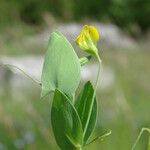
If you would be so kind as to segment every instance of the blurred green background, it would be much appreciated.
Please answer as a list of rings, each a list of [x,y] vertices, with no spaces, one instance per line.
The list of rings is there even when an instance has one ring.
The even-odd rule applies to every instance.
[[[150,38],[150,0],[60,0],[0,0],[0,64],[5,63],[5,60],[13,60],[16,64],[24,61],[24,57],[33,57],[38,59],[43,56],[46,50],[48,37],[44,35],[49,35],[53,30],[66,27],[69,31],[69,38],[72,43],[75,36],[70,35],[71,32],[77,32],[76,28],[80,27],[84,24],[95,24],[106,30],[101,30],[101,39],[99,44],[100,54],[103,61],[103,75],[102,84],[98,90],[98,102],[99,108],[97,125],[91,139],[101,134],[108,129],[112,129],[112,134],[103,141],[97,141],[85,148],[88,150],[130,150],[134,142],[142,127],[150,127]],[[23,75],[13,74],[9,69],[0,67],[0,150],[58,150],[52,131],[50,118],[51,104],[52,99],[50,96],[40,101],[40,88],[22,76]],[[145,133],[138,144],[136,150],[147,150],[148,134]],[[30,61],[24,63],[19,66],[22,68],[26,67],[34,73],[36,68],[38,68],[38,63]],[[89,71],[84,74],[84,78],[88,79],[88,73],[92,72],[93,77],[97,70],[93,71],[90,66],[96,63],[94,59],[87,68],[89,67]],[[84,55],[76,48],[79,56]]]

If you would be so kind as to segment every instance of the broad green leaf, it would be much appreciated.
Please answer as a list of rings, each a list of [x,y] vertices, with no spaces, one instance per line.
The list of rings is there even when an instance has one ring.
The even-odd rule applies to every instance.
[[[58,90],[56,88],[54,95],[54,96],[51,113],[51,118],[53,130],[57,143],[62,150],[74,150],[80,148],[82,145],[83,136],[83,132],[81,122],[76,110],[68,98],[68,97]]]
[[[48,49],[45,56],[42,74],[42,80],[41,78],[42,84],[42,88],[41,97],[43,97],[49,93],[49,92],[53,91],[57,88],[61,91],[65,93],[69,96],[72,96],[75,92],[75,91],[79,84],[80,80],[80,70],[81,66],[78,58],[73,48],[69,42],[61,33],[57,32],[53,32],[50,37],[49,43],[48,45]]]
[[[84,87],[78,97],[75,103],[76,110],[77,110],[82,123],[83,132],[85,130],[85,126],[86,126],[87,119],[89,116],[90,115],[90,120],[84,137],[84,143],[85,145],[92,132],[95,126],[97,114],[97,105],[96,98],[94,99],[94,103],[92,107],[92,111],[91,115],[89,114],[89,110],[91,106],[92,99],[94,91],[94,90],[91,83],[88,81],[84,86]]]
[[[89,62],[92,57],[90,54],[89,56],[83,57],[79,59],[80,61],[81,66],[82,66]]]

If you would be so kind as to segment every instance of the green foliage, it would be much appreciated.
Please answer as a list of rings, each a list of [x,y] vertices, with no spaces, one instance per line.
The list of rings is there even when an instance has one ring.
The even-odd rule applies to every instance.
[[[150,25],[150,18],[149,20],[150,12],[150,4],[149,0],[133,0],[129,3],[130,5],[130,9],[133,16],[134,22],[135,22],[140,26],[142,30],[147,31],[145,30],[149,29]]]
[[[8,1],[4,0],[0,0],[0,21],[2,24],[9,23],[15,21],[20,20],[27,23],[34,24],[40,24],[44,21],[42,21],[43,15],[45,12],[49,12],[56,17],[63,20],[70,20],[74,19],[76,20],[80,20],[84,18],[89,18],[101,20],[109,20],[115,23],[121,27],[126,28],[133,24],[136,24],[140,26],[140,27],[143,31],[148,29],[150,25],[150,19],[147,18],[150,16],[150,5],[149,0],[91,0],[87,0],[85,3],[85,0],[75,0],[77,1],[71,0],[43,0],[45,1],[37,0],[20,0],[22,1],[14,0]]]
[[[79,63],[79,59],[75,53],[71,45],[61,33],[55,32],[51,34],[51,37],[48,46],[48,50],[46,54],[43,67],[42,78],[42,97],[46,95],[51,91],[55,91],[54,94],[52,107],[51,114],[51,118],[53,130],[57,143],[62,150],[82,150],[82,147],[86,145],[87,141],[91,134],[95,126],[97,115],[97,104],[94,90],[91,83],[87,82],[79,95],[74,105],[74,98],[75,92],[79,84],[80,79],[80,62],[83,66],[83,64],[87,63],[92,56],[84,57]]]
[[[51,118],[53,130],[57,143],[60,147],[63,150],[74,150],[78,148],[82,147],[82,138],[83,134],[81,122],[77,113],[77,112],[74,107],[71,103],[70,101],[63,93],[56,89],[54,95],[54,96],[51,113]]]
[[[132,23],[133,23],[133,17],[134,17],[131,8],[130,10],[129,0],[112,0],[111,3],[110,7],[109,8],[109,15],[112,21],[118,25],[124,27],[126,27]]]
[[[72,97],[76,90],[79,84],[80,80],[80,63],[78,58],[72,46],[71,45],[64,36],[60,33],[53,32],[51,35],[48,46],[48,49],[45,56],[44,64],[42,74],[42,91],[41,95],[42,97],[46,95],[50,92],[55,90],[57,88],[69,96]]]
[[[98,108],[100,104],[102,114],[101,117],[98,117],[98,121],[95,129],[91,137],[90,142],[94,135],[96,138],[98,135],[103,133],[105,130],[110,128],[112,131],[112,135],[107,139],[100,143],[101,139],[85,147],[86,150],[99,150],[101,147],[101,150],[129,150],[135,141],[140,130],[142,126],[149,127],[150,122],[149,115],[150,98],[149,89],[150,86],[148,80],[149,80],[150,72],[149,66],[150,62],[150,53],[149,49],[141,48],[143,50],[135,51],[133,48],[132,50],[126,49],[125,53],[123,50],[118,48],[114,49],[110,48],[105,48],[105,55],[103,55],[103,64],[110,67],[115,74],[115,85],[119,83],[119,92],[117,86],[112,86],[106,89],[100,90],[98,88],[98,97],[100,94],[101,101],[98,101]],[[19,140],[24,141],[24,136],[25,138],[27,132],[30,132],[32,136],[31,141],[26,142],[22,145],[22,149],[29,150],[33,150],[33,148],[39,150],[58,150],[54,137],[51,130],[50,113],[50,108],[51,104],[48,96],[43,102],[39,98],[39,87],[33,84],[23,88],[15,88],[9,81],[8,76],[12,76],[7,74],[6,80],[1,81],[0,88],[0,111],[1,109],[0,118],[0,141],[1,145],[3,145],[5,149],[12,150],[20,149],[14,143]],[[136,150],[147,150],[147,139],[149,134],[143,134],[136,147]],[[129,108],[133,110],[129,113],[124,103],[121,107],[115,100],[116,99],[120,100],[118,101],[122,103],[124,98]],[[123,63],[122,57],[126,60],[126,63]],[[119,97],[122,93],[124,97]],[[9,51],[13,50],[10,46]],[[120,93],[117,97],[116,93]],[[133,120],[129,120],[133,117]],[[121,89],[123,93],[120,92]]]
[[[80,19],[85,18],[83,17],[88,17],[96,19],[104,19],[102,18],[106,17],[110,4],[110,0],[86,0],[86,3],[85,0],[76,0],[76,3],[74,5],[74,12],[75,18],[79,20]]]
[[[93,130],[95,126],[97,114],[97,106],[96,97],[93,105],[92,104],[92,100],[94,92],[94,90],[91,83],[88,81],[84,86],[84,87],[79,95],[79,96],[76,101],[75,106],[77,110],[81,120],[82,124],[83,130],[85,133],[84,138],[83,136],[84,140],[84,145],[85,145]],[[87,129],[85,128],[86,126],[87,120],[89,116],[90,118],[90,119]],[[89,112],[91,106],[92,108],[92,112],[90,115]]]

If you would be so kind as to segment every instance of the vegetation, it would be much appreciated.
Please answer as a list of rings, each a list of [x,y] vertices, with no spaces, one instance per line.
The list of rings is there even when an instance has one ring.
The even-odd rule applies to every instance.
[[[114,150],[118,149],[125,150],[131,149],[131,147],[140,131],[142,127],[149,127],[150,120],[149,119],[149,113],[150,97],[149,92],[150,86],[148,81],[149,81],[150,72],[149,67],[150,59],[149,61],[150,52],[146,50],[140,51],[134,51],[118,49],[105,49],[105,54],[100,55],[103,60],[103,65],[108,66],[112,68],[115,75],[115,84],[106,89],[101,90],[98,94],[99,117],[97,122],[96,129],[94,133],[92,138],[99,135],[98,133],[103,133],[107,129],[112,129],[112,134],[102,142],[98,141],[86,148],[88,150],[92,150],[99,149],[100,146],[102,150],[110,149]],[[38,86],[32,84],[28,87],[20,88],[16,88],[6,79],[0,86],[0,145],[2,145],[8,149],[14,150],[21,149],[20,146],[27,150],[37,150],[35,149],[44,150],[53,149],[57,150],[58,148],[56,145],[51,128],[50,115],[51,101],[49,97],[41,101],[39,98],[40,94],[40,90]],[[142,150],[146,149],[148,140],[148,134],[144,134],[141,139],[137,146],[136,150]]]
[[[14,0],[8,1],[4,0],[0,0],[0,20],[1,24],[6,24],[18,20],[31,24],[40,24],[43,22],[42,20],[44,13],[48,12],[55,16],[56,17],[62,20],[68,21],[73,20],[81,20],[85,18],[91,19],[96,19],[102,21],[111,21],[115,23],[119,26],[123,28],[128,28],[133,25],[137,25],[144,31],[145,31],[149,28],[150,24],[150,19],[148,18],[150,15],[150,5],[149,0],[94,0],[85,0],[71,0],[43,0],[45,1],[37,0],[20,0],[22,1]]]
[[[15,55],[20,56],[25,54],[30,55],[44,54],[47,45],[31,42],[27,39],[36,35],[38,31],[40,31],[43,23],[45,12],[50,14],[60,21],[83,21],[84,19],[115,23],[123,29],[130,29],[133,27],[137,27],[142,31],[148,31],[150,26],[150,5],[149,0],[87,0],[85,4],[85,0],[20,0],[22,1],[14,0],[7,1],[5,0],[0,0],[0,55]],[[99,117],[97,121],[95,130],[90,140],[104,133],[108,128],[112,131],[111,135],[103,141],[99,140],[85,148],[85,150],[96,150],[100,148],[103,150],[130,150],[140,131],[144,126],[149,128],[150,122],[149,116],[150,96],[149,92],[150,88],[149,80],[150,74],[149,63],[150,65],[150,52],[147,46],[142,46],[137,49],[129,49],[109,46],[104,48],[100,45],[99,49],[104,49],[101,54],[104,68],[107,67],[112,71],[114,77],[113,82],[107,89],[97,89],[98,99]],[[53,135],[51,123],[51,110],[52,97],[45,97],[41,102],[40,97],[40,88],[36,85],[31,83],[26,86],[16,86],[9,80],[12,73],[8,70],[4,80],[2,80],[0,75],[0,150],[16,150],[20,149],[31,150],[50,150],[48,149],[59,150]],[[146,132],[141,135],[141,139],[137,145],[136,150],[146,150],[148,146],[147,145],[149,136]],[[22,80],[27,82],[24,78]],[[80,84],[83,86],[84,82]]]

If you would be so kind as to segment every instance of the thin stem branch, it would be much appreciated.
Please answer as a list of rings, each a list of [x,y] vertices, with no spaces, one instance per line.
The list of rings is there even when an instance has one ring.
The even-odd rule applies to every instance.
[[[88,126],[92,112],[93,104],[94,106],[94,101],[96,94],[96,92],[98,85],[100,73],[101,64],[101,60],[99,56],[100,55],[97,55],[98,63],[98,70],[96,79],[95,88],[92,98],[92,100],[90,108],[88,117],[86,122],[85,127],[83,134],[83,138],[85,136]]]
[[[134,150],[138,142],[144,131],[148,131],[146,132],[150,133],[150,129],[148,128],[142,128],[134,144],[131,149],[132,150]]]
[[[11,68],[14,68],[20,71],[21,73],[22,71],[22,74],[31,80],[33,80],[31,81],[41,86],[41,82],[36,79],[33,78],[25,72],[25,71],[14,65],[8,64],[1,64],[0,66],[5,67],[6,69],[6,67],[10,69],[11,71]]]
[[[149,136],[147,148],[147,150],[150,150],[150,136]]]
[[[100,136],[97,137],[93,139],[93,140],[86,144],[86,146],[89,145],[98,140],[101,140],[102,142],[103,139],[111,134],[111,130],[108,131]]]

